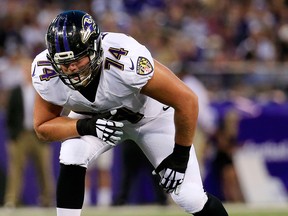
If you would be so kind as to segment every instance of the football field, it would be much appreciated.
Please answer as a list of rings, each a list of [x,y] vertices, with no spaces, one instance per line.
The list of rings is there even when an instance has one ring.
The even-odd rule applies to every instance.
[[[86,207],[82,212],[82,216],[182,216],[189,215],[181,210],[179,207],[173,205],[166,207],[162,207],[151,205],[145,206],[129,206],[105,208],[101,207]],[[253,207],[241,204],[227,204],[226,207],[229,213],[229,216],[288,216],[288,204],[285,206],[271,206]],[[8,209],[0,208],[0,216],[56,216],[56,210],[53,208],[41,208],[26,207],[22,208],[12,209]]]

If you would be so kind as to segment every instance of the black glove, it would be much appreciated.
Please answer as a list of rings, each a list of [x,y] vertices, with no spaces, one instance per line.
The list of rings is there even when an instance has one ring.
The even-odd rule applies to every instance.
[[[161,176],[160,184],[163,188],[165,192],[170,193],[174,192],[176,193],[177,188],[182,184],[187,166],[187,165],[189,158],[189,154],[191,146],[182,146],[175,143],[174,149],[172,153],[162,161],[158,167],[153,171],[153,174],[158,174],[162,171],[164,171],[163,176]]]
[[[110,116],[106,114],[99,114],[101,115],[96,115],[91,118],[81,119],[78,120],[76,125],[78,133],[82,136],[85,135],[91,135],[95,136],[104,141],[110,145],[115,146],[115,143],[121,140],[123,133],[121,129],[124,125],[122,122],[114,121],[107,119],[105,119],[111,117],[111,113]]]

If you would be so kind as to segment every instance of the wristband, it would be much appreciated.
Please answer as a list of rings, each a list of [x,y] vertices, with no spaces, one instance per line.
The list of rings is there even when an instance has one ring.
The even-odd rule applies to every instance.
[[[80,136],[89,135],[94,135],[95,137],[96,133],[96,132],[94,128],[93,127],[91,128],[88,126],[92,125],[87,122],[91,119],[87,118],[89,119],[79,119],[76,124],[76,128],[78,133],[79,133]]]
[[[177,157],[189,157],[189,153],[190,153],[191,146],[183,146],[176,143],[175,144],[173,151],[173,154]]]
[[[175,142],[174,150],[173,148],[173,153],[171,155],[173,159],[172,159],[174,166],[175,170],[179,171],[184,173],[186,170],[189,159],[190,152],[191,146],[183,146],[176,143]]]

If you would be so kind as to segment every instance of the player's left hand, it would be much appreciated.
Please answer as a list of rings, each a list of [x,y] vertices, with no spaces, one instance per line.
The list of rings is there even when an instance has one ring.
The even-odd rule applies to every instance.
[[[123,133],[122,129],[124,125],[122,122],[121,122],[110,120],[116,113],[114,110],[113,111],[109,111],[105,113],[100,113],[96,114],[89,118],[79,119],[76,124],[76,128],[80,136],[88,135],[92,135],[97,137],[102,140],[108,144],[112,146],[115,146],[122,138]]]
[[[183,182],[185,174],[187,168],[187,164],[189,159],[189,154],[191,146],[182,146],[177,144],[176,143],[173,151],[169,156],[165,158],[153,172],[154,176],[156,174],[160,174],[160,172],[163,172],[163,175],[161,175],[161,179],[159,184],[162,186],[165,192],[170,193],[174,192],[177,194],[179,187]]]

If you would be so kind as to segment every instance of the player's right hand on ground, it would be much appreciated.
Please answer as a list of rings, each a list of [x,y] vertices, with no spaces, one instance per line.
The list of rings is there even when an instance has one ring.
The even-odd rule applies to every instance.
[[[184,180],[185,174],[186,171],[189,158],[190,150],[191,146],[182,146],[175,143],[175,145],[172,153],[164,159],[152,173],[155,175],[155,174],[159,174],[161,178],[160,183],[159,183],[163,188],[165,192],[170,193],[175,192],[175,194],[178,194],[179,189]],[[162,172],[162,175],[160,175],[160,172]]]
[[[117,142],[119,142],[120,141],[123,134],[123,131],[120,129],[125,125],[121,122],[109,120],[103,118],[99,118],[99,116],[95,116],[91,118],[81,119],[77,120],[77,125],[76,125],[78,133],[82,136],[85,135],[91,135],[95,136],[104,141],[110,145],[115,146]]]

